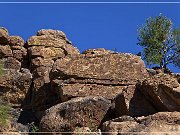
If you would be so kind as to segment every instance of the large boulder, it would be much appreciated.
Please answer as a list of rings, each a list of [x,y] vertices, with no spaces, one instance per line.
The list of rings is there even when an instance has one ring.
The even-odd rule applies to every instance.
[[[136,84],[137,80],[140,80],[149,75],[147,73],[144,63],[137,55],[118,53],[120,54],[111,54],[94,56],[94,55],[89,56],[81,55],[73,57],[66,57],[62,59],[59,59],[56,61],[52,70],[52,74],[56,76],[65,77],[72,76],[78,78],[87,78],[97,80],[101,80],[105,82],[107,80],[112,83],[115,81],[118,81],[115,83],[131,85],[132,84]]]
[[[69,54],[79,54],[79,50],[76,48],[72,46],[71,42],[67,39],[65,34],[61,31],[48,29],[48,30],[43,29],[37,32],[37,36],[33,36],[28,39],[28,45],[29,47],[34,46],[43,46],[45,48],[61,48],[67,56],[68,53]],[[46,51],[45,49],[44,51]]]
[[[9,40],[8,38],[9,42],[9,45],[12,47],[16,47],[14,46],[18,47],[17,46],[21,47],[25,46],[23,45],[25,44],[23,39],[19,36],[9,36]]]
[[[54,64],[50,74],[51,82],[51,91],[57,94],[61,99],[61,101],[66,101],[71,98],[75,97],[96,96],[101,96],[112,100],[125,89],[130,85],[135,85],[139,79],[141,80],[149,76],[145,68],[144,63],[140,58],[140,57],[130,54],[116,53],[108,50],[102,49],[90,49],[86,51],[85,50],[84,54],[72,56],[67,56],[61,59],[56,60]]]
[[[6,57],[8,58],[4,58],[1,60],[4,68],[9,69],[13,69],[20,70],[21,68],[21,62],[19,62],[16,58],[12,57]]]
[[[19,71],[15,69],[6,69],[3,74],[0,78],[0,91],[1,89],[0,95],[2,100],[7,102],[13,105],[14,106],[24,106],[25,104],[25,99],[27,98],[28,94],[31,84],[32,76],[29,70],[27,69],[23,69],[23,68]]]
[[[102,128],[102,132],[107,132],[102,134],[111,135],[118,135],[125,134],[129,135],[133,134],[134,135],[143,134],[147,135],[151,134],[155,134],[154,133],[158,135],[163,134],[169,135],[173,134],[174,135],[178,135],[180,131],[180,112],[160,112],[153,115],[150,115],[146,117],[141,117],[135,118],[135,119],[128,116],[124,116],[119,118],[113,119],[115,120],[108,121],[104,123]]]
[[[92,131],[97,131],[98,128],[105,117],[106,114],[110,106],[111,106],[111,102],[101,97],[86,97],[84,98],[76,98],[67,102],[62,103],[54,106],[47,110],[45,114],[42,118],[40,124],[40,130],[44,132],[73,132],[76,128],[87,127]]]
[[[11,46],[6,45],[2,45],[4,46],[0,45],[0,59],[9,57],[13,57],[12,51],[10,47]]]
[[[0,27],[0,45],[7,45],[8,43],[9,34],[7,29],[3,27]]]
[[[177,79],[170,75],[161,73],[154,76],[146,79],[143,81],[138,83],[137,86],[138,88],[144,95],[153,105],[158,111],[180,111],[180,85],[177,80]]]

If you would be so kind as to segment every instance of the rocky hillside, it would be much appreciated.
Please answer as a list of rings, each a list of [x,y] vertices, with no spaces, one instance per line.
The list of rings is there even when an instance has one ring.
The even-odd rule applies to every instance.
[[[148,134],[153,133],[176,134],[180,133],[180,74],[166,74],[157,70],[150,69],[146,69],[144,63],[140,57],[132,54],[115,52],[101,48],[87,50],[82,53],[70,42],[62,31],[48,29],[48,30],[43,29],[38,31],[36,35],[29,38],[26,42],[20,36],[10,36],[6,28],[0,28],[0,57],[4,72],[0,77],[0,102],[1,106],[9,106],[7,123],[3,124],[0,117],[0,132],[26,132],[46,132],[46,134],[53,134],[53,132],[67,132],[71,132],[71,134],[77,134],[77,132],[87,132],[95,134],[136,134],[143,133]],[[0,109],[0,116],[4,115],[2,107]]]

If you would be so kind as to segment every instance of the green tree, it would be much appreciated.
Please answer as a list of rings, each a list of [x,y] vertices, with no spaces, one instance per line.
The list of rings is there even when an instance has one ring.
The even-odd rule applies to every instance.
[[[142,55],[143,59],[147,62],[148,65],[157,64],[161,67],[159,68],[164,68],[166,69],[168,64],[173,63],[176,67],[180,67],[180,29],[173,29],[172,25],[173,25],[171,20],[165,16],[164,17],[161,13],[159,16],[155,17],[156,18],[151,17],[147,19],[145,25],[141,26],[138,30],[138,38],[139,42],[137,44],[143,47],[143,51]]]

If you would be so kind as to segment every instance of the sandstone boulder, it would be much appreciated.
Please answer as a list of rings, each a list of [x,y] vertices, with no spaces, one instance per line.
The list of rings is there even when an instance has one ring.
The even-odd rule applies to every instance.
[[[51,90],[59,96],[57,97],[61,97],[61,101],[66,101],[74,97],[97,96],[101,96],[112,100],[125,89],[130,85],[135,85],[137,81],[142,79],[148,76],[148,74],[145,68],[143,61],[138,57],[134,55],[130,54],[123,54],[119,53],[119,54],[103,49],[91,49],[93,50],[88,50],[84,52],[85,54],[78,55],[72,56],[67,56],[61,59],[56,60],[54,64],[50,74],[51,82]],[[96,52],[92,54],[88,52]]]
[[[147,135],[151,134],[162,135],[178,135],[180,131],[180,113],[178,112],[161,112],[145,117],[139,117],[134,119],[132,118],[130,119],[126,116],[127,119],[125,120],[121,118],[113,119],[115,120],[108,121],[104,123],[102,128],[102,132],[107,132],[102,134],[104,134],[111,135],[109,134],[118,135],[124,134],[131,135],[131,134],[136,135],[143,134]]]
[[[118,54],[112,54],[96,56],[90,56],[80,55],[76,57],[66,57],[62,59],[59,59],[56,61],[52,70],[52,74],[55,75],[62,77],[60,78],[65,77],[72,76],[76,78],[87,78],[96,80],[100,80],[104,81],[108,80],[112,82],[117,80],[119,84],[124,84],[128,85],[132,84],[136,84],[137,80],[140,80],[147,76],[147,72],[145,68],[144,63],[140,58],[140,57],[130,54],[124,54],[120,53]]]
[[[25,44],[23,39],[19,36],[10,36],[8,40],[9,40],[9,45],[13,47],[16,46],[18,46],[23,47],[24,45]]]
[[[33,58],[40,57],[45,59],[49,59],[49,58],[53,59],[57,60],[55,59],[61,58],[65,56],[65,53],[63,49],[59,48],[50,47],[46,48],[42,46],[31,46],[33,47],[29,47],[28,49],[30,57]]]
[[[137,86],[138,88],[144,95],[153,105],[158,111],[180,111],[180,85],[177,80],[177,79],[169,75],[161,73],[157,75],[144,80],[144,81],[138,83]]]
[[[25,99],[27,95],[31,85],[32,76],[29,70],[27,69],[22,69],[19,71],[15,69],[6,69],[4,74],[0,77],[0,86],[1,94],[0,92],[1,99],[10,103],[14,106],[19,106],[24,105]]]
[[[76,128],[81,127],[88,127],[92,131],[96,131],[100,125],[106,114],[108,110],[111,105],[111,102],[101,97],[87,97],[83,98],[76,98],[67,102],[62,103],[54,106],[47,110],[46,109],[46,113],[42,118],[40,124],[40,129],[41,131],[50,132],[71,132],[75,130]]]
[[[0,27],[0,45],[7,45],[8,44],[8,40],[9,36],[8,31],[6,28],[2,27]]]
[[[67,39],[65,34],[61,31],[55,30],[50,30],[52,29],[47,30],[43,29],[44,30],[41,30],[37,32],[37,36],[32,36],[28,41],[28,45],[29,47],[34,46],[43,46],[45,48],[49,47],[54,48],[60,48],[64,51],[66,55],[69,54],[79,54],[79,50],[76,48],[72,46],[71,42]]]
[[[21,66],[21,62],[20,62],[16,59],[12,57],[6,57],[8,58],[3,58],[2,61],[3,67],[7,69],[13,69],[20,70]]]
[[[9,57],[13,57],[12,51],[10,47],[11,46],[6,45],[2,45],[4,46],[0,45],[0,59]]]

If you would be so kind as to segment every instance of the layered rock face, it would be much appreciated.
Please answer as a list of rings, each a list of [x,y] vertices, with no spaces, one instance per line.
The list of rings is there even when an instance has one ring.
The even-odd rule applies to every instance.
[[[29,90],[31,84],[32,76],[30,72],[27,68],[28,67],[27,50],[24,46],[24,41],[21,37],[17,36],[9,36],[8,31],[8,30],[4,28],[0,28],[0,54],[1,64],[2,64],[4,68],[4,73],[2,77],[1,75],[0,84],[1,92],[0,94],[3,100],[5,100],[11,103],[16,106],[20,106],[20,105],[24,104],[25,99]]]
[[[62,31],[48,29],[48,30],[43,29],[38,31],[36,35],[29,38],[26,44],[20,36],[9,36],[8,31],[4,28],[0,28],[0,58],[2,61],[4,74],[0,76],[0,99],[9,103],[14,107],[19,107],[23,109],[23,112],[28,112],[25,116],[30,118],[30,112],[33,112],[33,120],[39,121],[35,124],[39,126],[39,131],[52,132],[90,132],[94,131],[111,132],[129,132],[147,132],[147,134],[154,132],[159,132],[163,131],[168,132],[172,131],[170,124],[176,128],[175,132],[179,132],[180,80],[179,74],[166,74],[162,72],[158,72],[153,69],[146,69],[144,63],[140,57],[132,54],[115,52],[101,48],[95,49],[89,49],[80,54],[79,50],[70,42]],[[160,128],[167,127],[168,129]]]
[[[163,74],[159,74],[149,78],[148,78],[141,82],[137,84],[138,89],[142,92],[145,96],[154,106],[158,111],[180,111],[180,84],[179,84],[177,79],[169,75]]]
[[[30,69],[33,75],[32,97],[33,97],[31,101],[32,103],[33,108],[39,108],[46,105],[51,104],[51,100],[58,100],[58,97],[52,93],[52,95],[49,93],[51,93],[49,73],[50,73],[54,63],[57,59],[65,57],[66,55],[70,55],[79,54],[79,50],[73,46],[69,40],[67,39],[65,34],[61,31],[56,30],[52,30],[48,29],[50,30],[41,30],[37,32],[37,36],[33,36],[29,38],[27,42],[28,46],[28,50],[30,61],[31,59],[30,65]]]
[[[152,134],[156,134],[158,135],[163,134],[170,135],[175,134],[173,135],[178,135],[180,131],[180,112],[161,112],[145,117],[140,117],[134,118],[126,116],[121,117],[110,121],[105,122],[103,125],[102,132],[108,132],[103,134],[110,135],[126,134],[128,135],[135,134],[133,135],[143,134],[147,135]]]
[[[130,54],[125,54],[121,53],[117,54],[103,49],[96,49],[98,50],[89,50],[84,53],[80,55],[72,56],[68,56],[62,59],[59,59],[55,62],[51,72],[52,85],[56,92],[63,93],[62,100],[63,102],[71,98],[76,97],[83,97],[91,95],[94,96],[102,96],[113,100],[117,94],[121,93],[127,86],[131,85],[135,85],[138,80],[141,80],[148,76],[142,60],[137,56]],[[87,52],[91,51],[91,53]],[[58,94],[59,96],[62,94]]]

